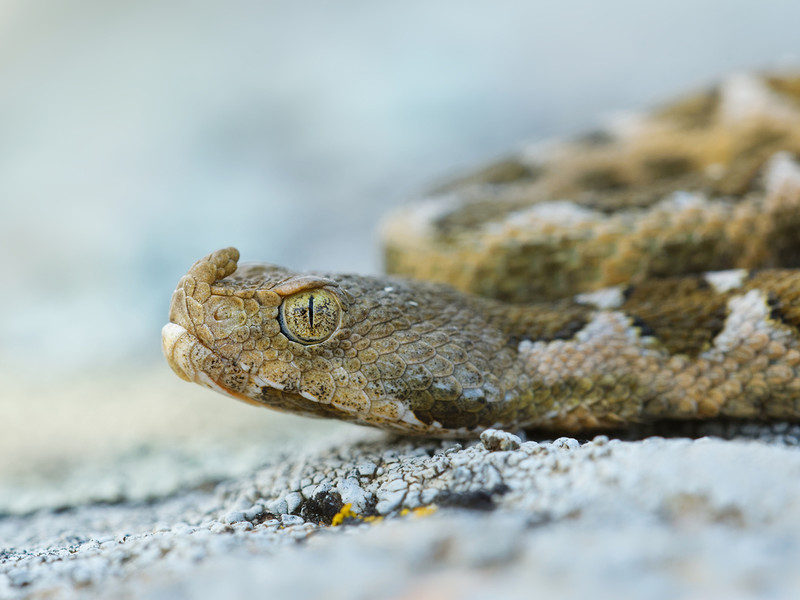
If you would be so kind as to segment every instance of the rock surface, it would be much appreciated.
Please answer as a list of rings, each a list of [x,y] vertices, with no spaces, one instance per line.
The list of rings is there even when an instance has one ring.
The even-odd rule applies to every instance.
[[[739,428],[749,439],[651,437],[630,442],[599,436],[587,442],[569,438],[541,442],[525,441],[510,433],[491,431],[469,444],[404,439],[353,427],[334,428],[320,438],[250,442],[251,456],[242,458],[213,443],[189,454],[156,447],[111,457],[104,467],[67,473],[59,487],[78,491],[40,503],[26,513],[10,493],[0,494],[0,598],[217,598],[221,597],[362,598],[489,598],[549,595],[553,597],[796,597],[800,590],[800,429],[794,426]],[[116,469],[118,478],[140,482],[127,487],[96,488],[97,481]],[[710,425],[707,432],[729,435],[725,427]],[[226,463],[232,476],[222,477]]]

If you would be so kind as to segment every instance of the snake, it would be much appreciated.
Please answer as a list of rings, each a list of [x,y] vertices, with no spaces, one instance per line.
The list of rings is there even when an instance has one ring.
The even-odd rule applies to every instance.
[[[177,376],[248,403],[307,416],[339,419],[408,435],[469,439],[488,429],[579,432],[677,420],[725,419],[799,421],[800,413],[800,74],[790,73],[734,73],[715,84],[644,112],[620,114],[600,128],[579,136],[535,142],[504,159],[464,175],[393,211],[382,225],[386,276],[297,271],[266,263],[241,263],[235,247],[218,250],[195,262],[177,284],[162,335],[163,352]]]

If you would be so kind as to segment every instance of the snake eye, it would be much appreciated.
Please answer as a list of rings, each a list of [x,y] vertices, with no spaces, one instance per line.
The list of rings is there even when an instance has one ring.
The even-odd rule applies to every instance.
[[[287,297],[283,301],[279,309],[279,315],[281,330],[290,340],[304,344],[313,344],[321,342],[329,338],[339,325],[341,308],[337,298],[332,292],[324,289],[315,289],[297,293]]]

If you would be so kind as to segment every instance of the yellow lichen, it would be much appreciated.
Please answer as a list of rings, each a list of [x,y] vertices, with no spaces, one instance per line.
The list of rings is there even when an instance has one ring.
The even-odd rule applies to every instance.
[[[352,510],[352,503],[346,503],[342,507],[333,518],[331,522],[331,526],[338,526],[342,524],[346,518],[352,518],[356,519],[360,516]]]
[[[354,521],[368,523],[384,520],[382,516],[373,515],[371,516],[362,516],[352,510],[352,503],[346,503],[342,507],[333,518],[331,522],[331,526],[340,526],[349,520],[350,522]],[[405,508],[400,511],[399,516],[404,516],[411,515],[415,517],[421,517],[428,516],[436,512],[437,508],[435,505],[430,505],[411,509]]]

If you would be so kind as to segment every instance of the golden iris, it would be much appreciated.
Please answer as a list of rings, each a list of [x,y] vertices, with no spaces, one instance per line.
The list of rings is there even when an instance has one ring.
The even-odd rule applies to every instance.
[[[297,293],[287,297],[283,301],[279,310],[279,316],[282,332],[291,340],[304,344],[313,344],[321,342],[329,338],[339,325],[341,308],[335,295],[330,291],[323,289],[315,289]]]

